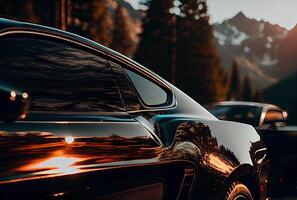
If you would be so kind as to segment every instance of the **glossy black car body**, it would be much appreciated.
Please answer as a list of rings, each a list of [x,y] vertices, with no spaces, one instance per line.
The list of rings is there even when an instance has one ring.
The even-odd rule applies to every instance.
[[[140,65],[121,55],[91,41],[72,34],[41,26],[1,19],[0,24],[0,83],[13,91],[22,91],[10,94],[13,101],[20,98],[29,98],[31,103],[29,114],[25,113],[16,122],[0,122],[0,199],[154,199],[220,199],[226,195],[231,184],[235,182],[241,182],[249,188],[255,199],[265,199],[267,166],[266,149],[259,136],[251,126],[237,123],[220,121],[193,100],[172,85]]]
[[[287,125],[286,122],[288,118],[288,115],[286,111],[275,105],[262,103],[233,101],[221,102],[209,106],[209,111],[220,119],[240,122],[249,124],[255,127],[268,148],[268,155],[270,162],[270,182],[279,185],[289,188],[297,186],[297,175],[296,171],[297,167],[297,127]]]

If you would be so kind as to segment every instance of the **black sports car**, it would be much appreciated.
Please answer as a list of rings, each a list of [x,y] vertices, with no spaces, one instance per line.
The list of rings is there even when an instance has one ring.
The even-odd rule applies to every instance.
[[[268,161],[266,157],[266,149],[259,136],[252,126],[231,122],[220,121],[184,93],[152,72],[131,60],[103,46],[76,35],[47,27],[3,19],[0,19],[0,121],[0,186],[0,199],[155,199],[265,199]]]

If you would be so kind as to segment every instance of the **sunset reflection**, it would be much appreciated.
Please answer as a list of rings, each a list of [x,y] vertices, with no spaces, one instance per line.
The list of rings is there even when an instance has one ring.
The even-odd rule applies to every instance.
[[[39,171],[33,174],[39,175],[44,174],[72,174],[80,172],[79,168],[73,164],[75,164],[75,163],[83,160],[83,159],[75,157],[66,157],[62,156],[60,157],[53,157],[37,163],[29,166],[25,167],[25,170],[42,170],[44,171]],[[48,169],[49,170],[44,170],[44,169]]]
[[[234,167],[230,165],[231,164],[227,162],[218,156],[212,153],[211,153],[207,155],[206,156],[206,160],[207,160],[210,167],[216,169],[218,171],[219,171],[224,174],[228,174],[231,173],[234,168]]]
[[[133,164],[141,162],[145,159],[149,162],[155,162],[162,149],[162,147],[151,142],[151,138],[146,136],[140,137],[123,137],[116,135],[96,137],[80,137],[73,135],[70,131],[69,135],[56,135],[52,132],[36,132],[32,131],[22,132],[0,132],[0,138],[3,145],[0,146],[0,157],[4,158],[9,157],[5,164],[0,165],[0,184],[4,182],[17,181],[66,175],[99,170],[103,167],[127,164]]]
[[[74,141],[74,137],[70,136],[66,136],[65,138],[65,142],[68,144],[72,144]]]

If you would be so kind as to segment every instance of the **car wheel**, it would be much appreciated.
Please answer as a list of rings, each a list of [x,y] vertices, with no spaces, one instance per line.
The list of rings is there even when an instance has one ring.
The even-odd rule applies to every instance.
[[[225,200],[252,200],[255,198],[253,198],[251,193],[247,187],[243,184],[238,182],[234,182],[229,188],[227,191],[227,194],[225,196]]]

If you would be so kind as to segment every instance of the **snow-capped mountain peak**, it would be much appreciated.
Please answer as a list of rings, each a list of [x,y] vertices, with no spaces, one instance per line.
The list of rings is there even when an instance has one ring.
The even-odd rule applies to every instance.
[[[286,36],[288,32],[286,29],[278,25],[274,25],[268,22],[252,19],[246,16],[242,11],[235,15],[235,16],[220,23],[213,24],[214,30],[214,35],[217,41],[222,60],[227,69],[230,69],[234,60],[245,60],[245,62],[239,62],[242,75],[251,74],[254,82],[254,86],[258,88],[264,88],[275,82],[275,80],[279,79],[276,65],[279,63],[278,51],[280,40]],[[262,79],[264,76],[269,78]],[[249,64],[253,62],[253,66]],[[252,69],[253,67],[257,69]]]

